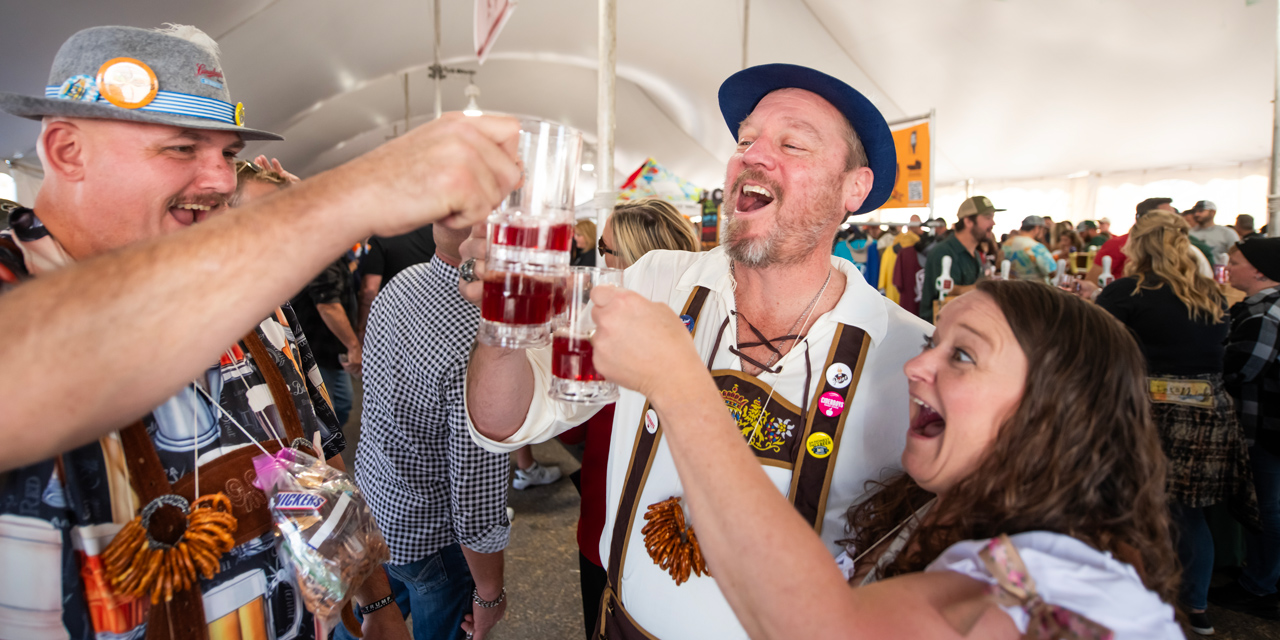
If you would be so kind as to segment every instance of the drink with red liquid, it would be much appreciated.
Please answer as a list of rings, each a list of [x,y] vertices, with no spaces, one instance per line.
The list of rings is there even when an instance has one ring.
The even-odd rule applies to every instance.
[[[622,270],[591,267],[572,267],[560,290],[563,297],[563,308],[555,314],[553,321],[551,397],[570,402],[597,404],[616,401],[619,395],[616,384],[606,381],[594,367],[591,337],[596,329],[591,317],[591,289],[598,285],[622,286]]]
[[[554,377],[566,380],[581,381],[601,381],[605,379],[594,369],[593,356],[593,349],[589,337],[576,336],[565,332],[559,332],[553,335],[552,347],[553,351],[552,366],[552,372]]]
[[[544,325],[549,322],[552,308],[553,281],[544,277],[507,272],[489,272],[484,283],[481,308],[483,320],[510,325]]]
[[[488,219],[485,273],[478,340],[487,345],[508,348],[528,348],[549,346],[550,341],[550,319],[554,312],[553,292],[568,272],[573,232],[574,185],[580,169],[581,134],[567,127],[543,121],[524,119],[521,123],[517,153],[524,173],[520,186],[503,201]]]

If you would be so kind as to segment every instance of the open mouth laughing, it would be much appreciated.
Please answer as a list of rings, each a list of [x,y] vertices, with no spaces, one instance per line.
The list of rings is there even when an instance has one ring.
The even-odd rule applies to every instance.
[[[946,425],[945,420],[936,410],[915,396],[911,396],[911,401],[919,407],[910,424],[910,434],[914,436],[927,439],[934,438],[942,434],[945,430]]]
[[[748,213],[758,210],[772,203],[775,198],[772,192],[765,187],[752,184],[745,184],[740,188],[735,208],[737,212]]]
[[[213,213],[226,205],[226,198],[220,196],[212,198],[202,198],[196,201],[171,203],[168,212],[180,224],[187,226],[204,221]]]

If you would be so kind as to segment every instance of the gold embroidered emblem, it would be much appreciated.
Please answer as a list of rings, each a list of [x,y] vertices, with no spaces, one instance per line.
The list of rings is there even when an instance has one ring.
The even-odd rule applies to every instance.
[[[739,386],[735,383],[732,389],[721,390],[722,398],[745,439],[757,450],[779,452],[793,434],[795,426],[789,418],[779,418],[763,407],[759,398],[749,401],[739,391]]]

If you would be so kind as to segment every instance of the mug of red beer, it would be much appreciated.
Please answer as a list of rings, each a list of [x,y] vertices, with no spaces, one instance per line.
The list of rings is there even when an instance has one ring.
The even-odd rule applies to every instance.
[[[591,339],[596,327],[591,317],[591,291],[595,286],[604,285],[623,286],[623,272],[619,269],[592,267],[571,267],[557,301],[557,306],[564,305],[553,318],[552,349],[552,378],[550,392],[552,398],[569,402],[595,404],[614,402],[619,397],[617,385],[607,381],[594,369]]]
[[[580,132],[560,124],[522,118],[518,150],[523,176],[520,186],[505,199],[488,219],[487,250],[478,339],[486,345],[508,348],[532,348],[549,345],[553,287],[568,273],[573,232],[574,189],[580,169],[582,137]]]

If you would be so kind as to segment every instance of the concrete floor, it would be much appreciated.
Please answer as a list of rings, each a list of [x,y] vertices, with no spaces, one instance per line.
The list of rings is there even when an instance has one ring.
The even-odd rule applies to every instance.
[[[515,510],[510,543],[505,556],[505,571],[509,603],[505,618],[488,637],[492,640],[581,640],[586,635],[583,628],[576,535],[580,498],[572,483],[566,478],[551,485],[510,492],[509,505]],[[1280,640],[1280,622],[1268,621],[1211,606],[1209,612],[1217,632],[1214,638],[1225,640]],[[534,446],[535,457],[541,464],[559,464],[565,477],[580,467],[572,454],[556,441]],[[354,469],[354,454],[359,435],[359,402],[362,392],[358,380],[355,384],[356,405],[345,429],[348,445],[343,457],[349,469]],[[1214,581],[1215,586],[1231,579],[1219,574]]]

